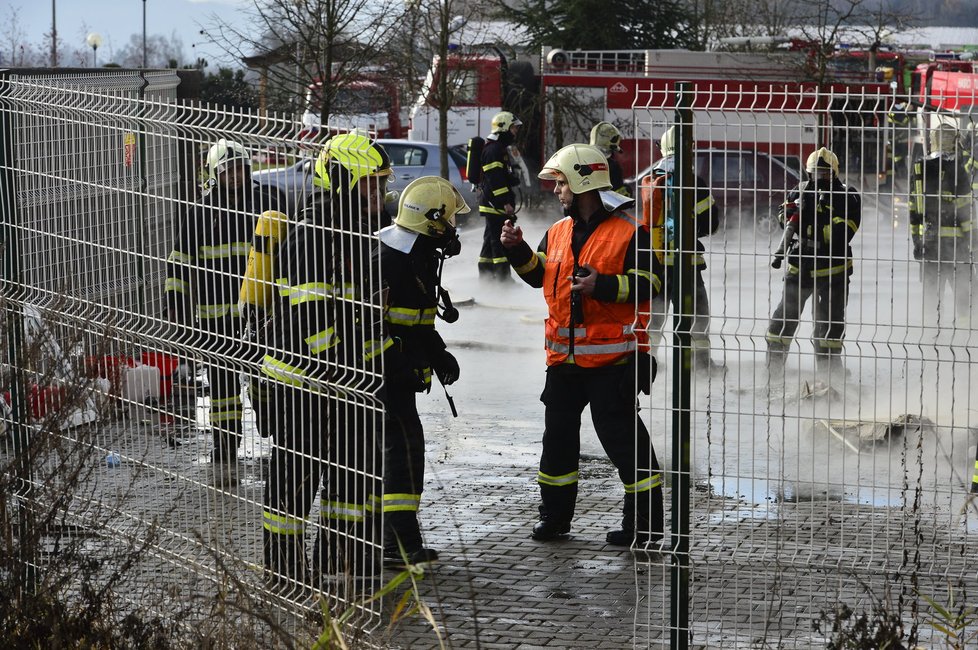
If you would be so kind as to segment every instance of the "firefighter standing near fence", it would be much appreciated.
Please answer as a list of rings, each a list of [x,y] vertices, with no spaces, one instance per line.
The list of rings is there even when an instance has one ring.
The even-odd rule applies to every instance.
[[[880,189],[888,187],[892,189],[898,180],[906,179],[908,156],[908,145],[913,116],[906,101],[902,100],[895,103],[887,115],[887,122],[890,128],[890,144],[891,148],[890,155],[890,163],[886,179]]]
[[[246,358],[248,349],[241,344],[243,322],[238,306],[238,296],[241,280],[245,272],[257,216],[267,210],[276,210],[282,202],[281,197],[254,182],[251,177],[251,158],[244,146],[235,141],[220,139],[208,149],[206,161],[208,180],[202,200],[193,206],[179,226],[176,243],[168,258],[165,297],[170,321],[188,327],[179,337],[180,341],[191,346],[208,367],[210,404],[209,419],[213,434],[212,461],[215,465],[215,481],[234,482],[234,469],[242,433],[241,373],[251,360]],[[201,328],[199,334],[189,328],[195,324]]]
[[[478,260],[479,275],[503,281],[511,280],[509,265],[504,248],[500,243],[500,231],[505,220],[513,218],[516,212],[516,196],[512,188],[519,184],[512,172],[509,149],[522,122],[510,112],[504,110],[493,117],[491,123],[491,131],[481,155],[480,205],[478,210],[485,221],[483,244]]]
[[[460,253],[460,245],[456,231],[456,215],[468,213],[470,208],[449,181],[436,177],[422,177],[411,182],[402,193],[394,223],[380,231],[380,266],[382,270],[385,301],[385,319],[393,344],[384,355],[386,422],[385,431],[386,455],[383,499],[385,562],[423,563],[438,560],[437,551],[424,547],[418,515],[424,480],[424,434],[416,403],[416,393],[431,391],[432,371],[445,387],[459,378],[459,365],[434,326],[440,302],[446,308],[440,315],[448,323],[458,318],[446,291],[441,288],[441,271],[445,258]]]
[[[769,366],[773,377],[783,371],[784,363],[799,322],[800,315],[808,300],[814,295],[814,337],[816,368],[827,379],[838,379],[838,374],[846,372],[840,362],[846,325],[845,316],[850,278],[853,272],[851,241],[861,224],[861,201],[857,192],[847,186],[838,178],[839,162],[832,152],[823,147],[812,153],[806,161],[806,171],[809,177],[788,195],[779,212],[779,221],[794,238],[785,248],[788,265],[784,278],[783,296],[771,319],[766,336]]]
[[[935,325],[939,325],[947,310],[943,298],[945,288],[949,288],[953,296],[953,314],[955,327],[969,327],[973,313],[974,258],[973,199],[970,173],[966,171],[962,153],[958,147],[957,130],[950,124],[940,124],[929,133],[930,154],[914,162],[911,177],[909,220],[914,259],[920,261],[920,277],[923,284],[923,314]]]
[[[270,335],[271,346],[264,359],[263,371],[275,384],[275,405],[280,424],[276,427],[263,513],[265,567],[278,579],[303,580],[329,574],[368,576],[377,574],[375,550],[380,548],[374,517],[381,487],[376,482],[381,409],[375,397],[380,389],[380,355],[390,342],[384,336],[379,274],[372,262],[376,231],[390,220],[384,209],[386,185],[393,172],[386,152],[363,132],[355,131],[328,139],[316,163],[314,184],[319,187],[280,247],[276,278],[279,297]],[[309,575],[304,542],[306,518],[322,480],[320,521]]]
[[[601,151],[607,157],[611,186],[611,190],[630,198],[630,194],[624,182],[623,171],[614,154],[621,152],[621,144],[622,136],[620,130],[609,122],[601,121],[591,129],[589,143]]]
[[[665,267],[664,290],[652,301],[649,329],[654,345],[659,341],[668,311],[667,300],[673,301],[673,293],[669,288],[672,282],[679,281],[673,270],[677,259],[677,243],[674,236],[676,212],[679,206],[678,195],[674,188],[675,148],[675,127],[670,127],[663,135],[659,144],[662,157],[653,168],[652,173],[643,179],[641,189],[645,219],[651,230],[653,244]],[[696,250],[691,252],[694,274],[693,318],[691,334],[693,370],[708,371],[724,367],[712,360],[709,335],[710,317],[709,297],[703,274],[706,268],[705,247],[699,239],[717,232],[720,221],[720,212],[705,181],[697,176],[695,180],[695,195],[692,219],[696,232]]]
[[[548,230],[535,253],[523,240],[522,230],[509,222],[503,227],[502,240],[514,269],[527,284],[542,289],[550,311],[546,321],[547,377],[541,400],[545,406],[545,427],[538,479],[541,495],[540,518],[530,536],[543,541],[561,538],[569,532],[577,498],[581,413],[589,403],[595,431],[625,487],[622,527],[607,533],[606,541],[612,545],[649,544],[661,539],[663,528],[662,476],[646,427],[636,412],[637,392],[650,393],[655,366],[643,328],[636,327],[637,313],[647,312],[649,301],[661,290],[661,265],[651,252],[649,233],[632,213],[633,202],[609,190],[610,184],[606,159],[600,151],[588,145],[573,144],[560,149],[546,163],[538,177],[556,182],[554,191],[566,215]]]

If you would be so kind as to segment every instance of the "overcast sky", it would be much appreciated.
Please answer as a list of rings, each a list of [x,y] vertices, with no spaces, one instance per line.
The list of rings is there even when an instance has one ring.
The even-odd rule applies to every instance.
[[[147,33],[168,36],[175,33],[183,42],[185,59],[189,62],[201,57],[217,63],[224,55],[221,49],[207,43],[207,36],[199,34],[201,29],[215,23],[212,16],[216,15],[224,21],[241,24],[241,8],[251,6],[251,0],[145,0]],[[99,51],[99,58],[109,60],[113,51],[127,44],[132,34],[142,34],[143,0],[55,0],[57,30],[60,37],[68,46],[84,45],[87,32],[98,32],[103,38],[103,44]],[[7,6],[19,7],[19,19],[29,42],[40,44],[45,33],[50,31],[52,16],[52,2],[45,0],[0,0],[0,20],[6,21],[8,16]]]

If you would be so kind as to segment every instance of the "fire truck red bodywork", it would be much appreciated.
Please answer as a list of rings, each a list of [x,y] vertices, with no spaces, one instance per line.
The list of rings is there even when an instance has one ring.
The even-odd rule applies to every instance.
[[[868,69],[870,59],[848,50],[838,58],[835,72],[830,65],[828,74],[840,77],[826,84],[804,83],[810,58],[804,51],[765,54],[671,50],[596,51],[545,50],[538,77],[541,112],[538,146],[524,146],[530,157],[541,161],[559,145],[587,140],[591,126],[600,119],[614,123],[623,132],[622,152],[618,157],[626,174],[645,167],[659,155],[650,144],[672,121],[676,82],[689,80],[693,93],[698,147],[748,148],[780,155],[804,156],[846,128],[853,129],[833,123],[846,110],[861,114],[859,134],[867,135],[866,120],[871,124],[886,113],[885,102],[875,100],[868,111],[863,105],[846,104],[846,108],[830,107],[832,93],[841,94],[855,90],[868,97],[890,94],[889,84]],[[449,58],[449,67],[466,68],[473,79],[461,83],[479,91],[463,93],[462,101],[455,101],[449,116],[449,145],[460,144],[475,136],[486,136],[490,117],[505,108],[502,69],[506,63],[494,55]],[[428,92],[413,107],[410,138],[437,143],[437,112]],[[877,55],[877,63],[899,68],[903,61],[897,56]],[[561,91],[564,97],[582,99],[585,106],[563,106],[568,115],[554,113],[562,108]],[[438,79],[442,66],[436,59],[427,81],[429,89]],[[854,60],[868,66],[861,74],[856,66],[842,64]],[[902,76],[897,69],[892,76]]]

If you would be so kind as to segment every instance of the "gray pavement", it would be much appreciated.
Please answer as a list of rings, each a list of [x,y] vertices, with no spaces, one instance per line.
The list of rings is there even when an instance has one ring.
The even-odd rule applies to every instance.
[[[448,648],[594,648],[669,647],[671,555],[637,553],[604,544],[604,531],[616,525],[621,489],[610,463],[597,458],[582,462],[581,494],[571,536],[565,541],[542,543],[528,538],[538,500],[533,468],[501,465],[451,468],[451,478],[426,491],[423,514],[429,544],[441,550],[441,561],[429,569],[419,587],[425,601],[433,608]],[[776,504],[766,508],[696,490],[691,497],[692,518],[689,616],[691,648],[804,647],[825,647],[827,636],[812,629],[824,614],[831,622],[840,603],[872,617],[875,606],[903,615],[907,634],[916,620],[919,643],[935,648],[943,637],[924,621],[930,609],[921,596],[948,603],[948,585],[954,585],[960,599],[978,588],[975,574],[978,539],[940,525],[947,518],[908,509],[853,505],[827,500]],[[427,622],[416,616],[390,629],[388,639],[392,647],[417,648],[438,647],[438,638]]]

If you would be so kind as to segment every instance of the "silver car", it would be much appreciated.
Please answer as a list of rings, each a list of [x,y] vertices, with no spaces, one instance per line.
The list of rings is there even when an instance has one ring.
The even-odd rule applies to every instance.
[[[439,176],[439,147],[435,144],[398,139],[379,139],[378,143],[384,147],[390,157],[395,176],[388,185],[389,190],[402,191],[410,181],[423,176]],[[254,180],[261,184],[277,188],[286,196],[287,213],[290,217],[296,215],[313,191],[315,158],[304,158],[289,166],[266,169],[253,174]],[[465,153],[460,147],[449,148],[449,180],[458,188],[473,211],[478,210],[478,199],[472,191],[469,183],[463,179],[462,171],[465,166]],[[396,204],[387,208],[394,214]]]

